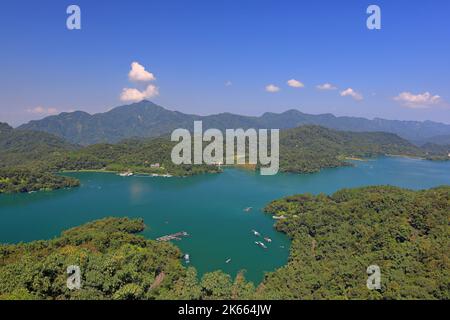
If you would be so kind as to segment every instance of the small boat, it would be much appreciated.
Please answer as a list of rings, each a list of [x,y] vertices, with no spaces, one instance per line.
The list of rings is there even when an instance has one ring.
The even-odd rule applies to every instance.
[[[184,257],[185,263],[190,263],[190,258],[189,254],[185,254]]]
[[[229,258],[224,262],[227,264],[231,262],[231,258]]]
[[[273,242],[272,241],[272,239],[268,237],[264,237],[264,240],[269,243]]]
[[[131,172],[123,172],[125,173],[120,173],[119,176],[124,177],[128,177],[133,176],[133,173]]]
[[[244,209],[245,212],[249,212],[254,208],[250,207],[248,207]]]
[[[255,230],[252,230],[253,234],[256,236],[260,236],[261,234]]]
[[[256,244],[262,248],[267,249],[267,247],[264,243],[259,241],[255,241],[255,245]]]

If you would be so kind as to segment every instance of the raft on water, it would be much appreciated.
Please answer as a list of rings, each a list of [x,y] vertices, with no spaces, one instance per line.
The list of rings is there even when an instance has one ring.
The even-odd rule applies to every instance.
[[[182,232],[178,232],[173,234],[165,235],[156,239],[158,241],[166,241],[177,240],[181,240],[182,237],[186,237],[190,235],[187,232],[183,231]]]

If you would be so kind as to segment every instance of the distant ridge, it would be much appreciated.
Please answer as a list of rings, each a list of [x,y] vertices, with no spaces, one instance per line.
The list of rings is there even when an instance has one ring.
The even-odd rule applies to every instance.
[[[137,103],[117,107],[105,113],[89,114],[85,112],[78,111],[51,116],[21,125],[18,129],[41,131],[53,134],[76,144],[87,145],[104,142],[115,143],[124,139],[135,137],[154,137],[167,134],[177,128],[183,128],[192,129],[194,120],[202,120],[205,128],[216,128],[220,129],[233,128],[275,128],[284,129],[297,127],[303,125],[317,125],[333,129],[360,132],[387,132],[396,134],[412,142],[419,144],[430,142],[434,142],[434,137],[439,137],[446,142],[449,140],[441,138],[450,136],[450,125],[429,121],[420,122],[413,121],[388,120],[376,118],[372,120],[355,117],[337,117],[331,114],[310,115],[293,109],[280,113],[267,112],[260,116],[245,116],[228,113],[223,113],[206,116],[189,114],[168,110],[149,101],[144,100]]]

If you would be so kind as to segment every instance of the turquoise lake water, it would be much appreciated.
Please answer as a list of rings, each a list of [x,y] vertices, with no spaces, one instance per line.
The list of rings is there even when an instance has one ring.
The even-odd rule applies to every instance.
[[[28,194],[0,195],[0,243],[13,243],[53,238],[65,229],[107,216],[143,217],[148,227],[142,234],[150,239],[166,234],[186,230],[191,236],[175,243],[184,252],[190,254],[191,260],[190,264],[197,268],[199,274],[220,269],[234,276],[240,270],[245,269],[247,279],[256,282],[261,281],[265,271],[272,271],[286,263],[289,252],[289,240],[284,234],[276,232],[273,227],[274,221],[270,216],[262,213],[262,208],[270,201],[281,197],[298,193],[332,193],[342,188],[372,185],[393,185],[415,189],[421,189],[450,184],[450,162],[435,162],[404,158],[381,158],[364,162],[354,161],[355,167],[336,168],[309,175],[279,174],[275,176],[261,176],[256,173],[228,168],[223,173],[184,178],[140,177],[123,177],[107,173],[72,173],[67,175],[79,178],[82,184],[80,188]],[[252,228],[273,240],[266,251],[254,244],[258,238],[251,233]],[[253,207],[252,212],[243,212],[245,207]],[[231,263],[224,263],[230,257]]]

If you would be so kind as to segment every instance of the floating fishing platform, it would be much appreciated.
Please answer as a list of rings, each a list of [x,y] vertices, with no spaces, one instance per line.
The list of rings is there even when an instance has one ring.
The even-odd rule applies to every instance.
[[[156,239],[158,241],[166,241],[177,240],[181,240],[182,237],[186,237],[190,235],[187,232],[183,231],[172,234],[166,235],[165,235]]]

